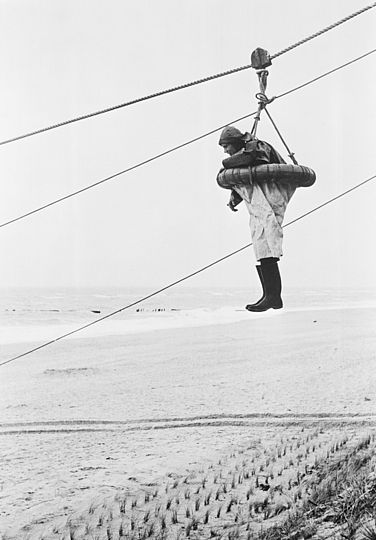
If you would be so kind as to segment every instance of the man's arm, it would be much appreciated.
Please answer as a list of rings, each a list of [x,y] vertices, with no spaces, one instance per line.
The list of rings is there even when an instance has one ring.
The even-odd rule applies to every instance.
[[[235,168],[242,168],[252,166],[255,160],[256,156],[256,149],[252,148],[250,152],[245,149],[243,149],[229,157],[224,159],[222,162],[224,169]]]
[[[271,163],[286,163],[275,149],[269,144],[260,140],[252,140],[246,144],[246,147],[235,154],[223,160],[223,167],[227,169],[232,168],[240,168],[249,167]]]

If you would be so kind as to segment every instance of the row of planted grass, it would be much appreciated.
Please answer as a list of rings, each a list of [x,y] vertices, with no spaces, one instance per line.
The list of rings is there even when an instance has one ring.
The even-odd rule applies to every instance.
[[[92,504],[87,512],[70,519],[62,526],[56,526],[37,538],[41,540],[105,540],[184,539],[223,538],[230,540],[238,538],[267,540],[309,538],[330,526],[345,538],[354,538],[360,531],[362,523],[368,524],[364,534],[371,534],[373,516],[370,505],[376,484],[372,479],[375,443],[373,435],[359,437],[358,428],[344,429],[344,425],[329,425],[321,428],[292,426],[284,430],[285,435],[267,444],[260,439],[199,471],[193,471],[182,477],[172,475],[158,486],[144,487],[136,493],[126,492],[118,494],[115,499],[98,505]]]

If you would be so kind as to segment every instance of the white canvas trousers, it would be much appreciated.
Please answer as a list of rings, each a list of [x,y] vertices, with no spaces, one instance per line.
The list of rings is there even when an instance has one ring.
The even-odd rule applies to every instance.
[[[284,184],[271,181],[270,182],[259,184],[253,182],[248,186],[233,187],[243,199],[247,207],[250,217],[250,226],[252,241],[256,259],[259,260],[263,258],[273,257],[280,258],[283,254],[282,248],[283,234],[282,224],[288,203],[294,193],[296,188],[290,184]]]

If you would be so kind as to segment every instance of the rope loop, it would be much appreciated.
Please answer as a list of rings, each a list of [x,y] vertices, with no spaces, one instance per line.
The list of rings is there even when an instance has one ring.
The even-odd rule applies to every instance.
[[[259,114],[259,110],[254,112],[233,120],[227,124],[221,126],[201,135],[169,149],[161,153],[148,158],[124,170],[118,172],[84,187],[59,198],[53,200],[7,221],[0,223],[0,228],[4,227],[40,212],[50,207],[105,183],[124,174],[128,173],[140,167],[189,145],[218,131],[231,124],[239,122],[254,115]],[[371,55],[376,53],[376,49],[372,49],[364,54],[351,60],[328,71],[306,82],[287,91],[277,95],[272,98],[274,100],[279,99],[302,89],[314,83]]]
[[[269,104],[273,102],[276,98],[276,96],[272,97],[273,98],[268,98],[264,93],[260,92],[255,94],[256,99],[257,99],[260,105],[261,103],[264,107]]]

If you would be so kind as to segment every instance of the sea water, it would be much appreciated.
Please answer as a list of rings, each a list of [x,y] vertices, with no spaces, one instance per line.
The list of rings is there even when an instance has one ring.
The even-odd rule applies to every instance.
[[[179,287],[168,289],[139,303],[140,300],[152,294],[156,289],[152,287],[136,288],[119,288],[104,287],[96,289],[72,288],[28,288],[4,289],[0,291],[0,344],[49,340],[89,324],[91,328],[84,331],[80,336],[106,335],[149,331],[158,329],[232,322],[243,319],[250,314],[244,310],[244,304],[257,300],[257,292],[242,288],[197,288]],[[311,309],[346,309],[359,307],[376,306],[376,289],[352,289],[332,288],[330,289],[288,289],[284,291],[285,310],[297,311]],[[263,314],[252,314],[252,316],[271,316],[276,313],[272,310]],[[102,321],[96,321],[118,310],[118,313]]]

